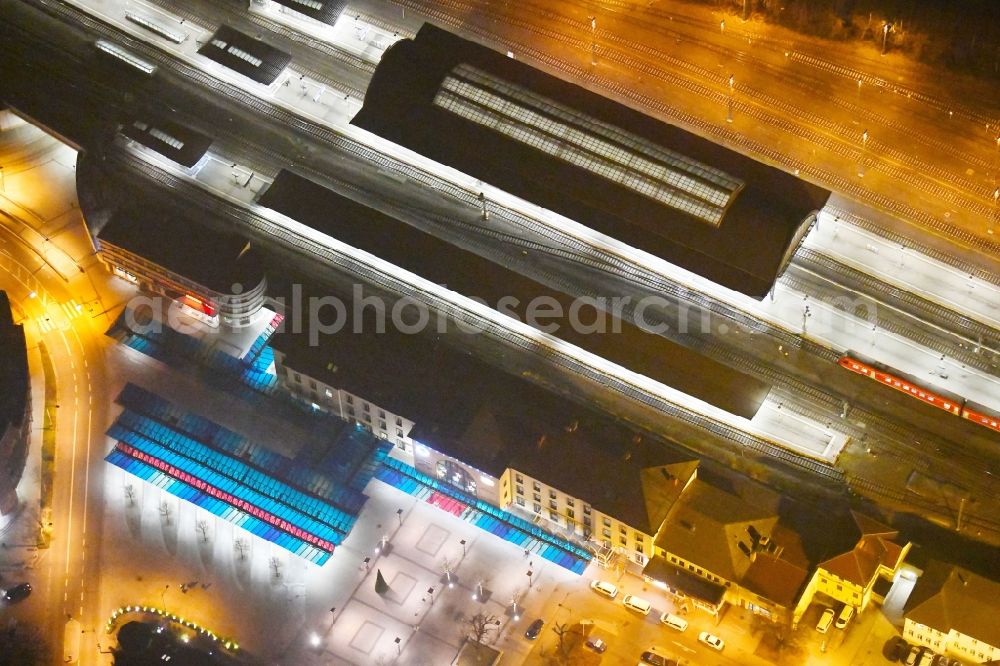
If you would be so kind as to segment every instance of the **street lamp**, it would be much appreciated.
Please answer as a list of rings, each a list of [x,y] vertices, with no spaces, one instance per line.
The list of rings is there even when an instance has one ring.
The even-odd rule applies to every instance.
[[[466,547],[467,543],[465,539],[461,539],[460,542],[460,546],[461,544],[463,552],[463,556],[464,558],[467,552]]]
[[[404,510],[401,508],[396,510],[396,514],[399,522],[399,526],[402,527],[402,523],[403,521],[402,517]]]
[[[733,105],[734,101],[733,97],[734,91],[734,86],[735,80],[733,75],[730,75],[728,80],[729,90],[728,103],[727,122],[732,124],[733,120]]]
[[[885,55],[887,42],[887,36],[891,28],[891,23],[885,23],[883,27],[883,42],[882,46],[881,55]]]
[[[526,573],[526,574],[528,578],[529,586],[529,590],[532,589],[533,583],[533,573],[534,573],[530,568]]]

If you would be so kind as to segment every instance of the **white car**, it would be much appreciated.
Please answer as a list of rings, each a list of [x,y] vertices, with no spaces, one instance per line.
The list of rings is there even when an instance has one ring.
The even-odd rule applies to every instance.
[[[596,592],[613,600],[618,594],[618,590],[616,586],[608,582],[597,580],[593,580],[590,585],[591,589]]]
[[[651,604],[646,600],[640,597],[633,595],[626,595],[623,599],[623,605],[630,610],[644,615],[648,615],[652,608]]]
[[[822,634],[826,634],[834,621],[835,613],[833,609],[827,607],[823,612],[816,626],[816,631]]]
[[[708,632],[703,632],[699,634],[698,641],[720,652],[724,649],[725,644],[723,640],[716,636]]]

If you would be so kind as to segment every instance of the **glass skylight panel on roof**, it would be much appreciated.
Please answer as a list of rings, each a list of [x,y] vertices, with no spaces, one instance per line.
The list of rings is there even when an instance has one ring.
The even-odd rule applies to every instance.
[[[466,65],[460,65],[445,79],[434,100],[434,104],[455,114],[647,196],[715,225],[720,223],[726,209],[743,187],[743,182],[717,169],[695,161],[622,130]]]

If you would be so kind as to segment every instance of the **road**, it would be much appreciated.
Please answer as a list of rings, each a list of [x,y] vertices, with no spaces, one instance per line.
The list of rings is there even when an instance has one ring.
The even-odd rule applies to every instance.
[[[29,348],[44,348],[53,368],[56,387],[54,489],[49,520],[50,547],[41,551],[36,567],[30,575],[35,589],[33,597],[12,613],[25,613],[44,628],[44,635],[52,639],[56,653],[61,654],[60,640],[68,619],[78,623],[92,637],[102,624],[95,603],[100,575],[100,541],[92,536],[100,533],[103,510],[102,486],[105,424],[109,400],[103,389],[105,338],[102,331],[109,318],[95,287],[108,278],[88,249],[68,228],[83,224],[77,208],[74,219],[67,220],[63,215],[47,218],[43,209],[33,208],[42,214],[30,220],[7,217],[0,233],[0,288],[5,288],[23,316]],[[34,161],[11,161],[9,154],[2,158],[8,174],[0,207],[6,215],[23,211],[21,195],[27,196],[42,177],[46,182],[41,189],[51,201],[65,197],[75,201],[75,192],[52,190],[51,161],[45,174],[46,155],[34,154]],[[23,227],[49,230],[51,248],[25,242]],[[64,276],[49,259],[58,253],[73,260],[74,272]],[[17,235],[11,231],[16,221],[23,224]],[[61,150],[49,136],[50,151]],[[96,663],[85,658],[81,664]]]

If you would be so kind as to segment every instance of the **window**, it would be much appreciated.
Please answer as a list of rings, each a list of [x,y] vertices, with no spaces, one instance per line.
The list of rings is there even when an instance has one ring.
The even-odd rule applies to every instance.
[[[566,501],[567,506],[572,507],[574,506],[574,500],[571,498],[567,498]]]
[[[525,506],[525,500],[521,497],[517,497],[516,499],[516,503],[520,506]]]
[[[549,498],[553,500],[557,498],[557,495],[555,491],[554,490],[550,490],[549,493]]]
[[[635,550],[641,553],[643,552],[643,546],[641,543],[637,543],[635,546]]]
[[[349,416],[354,417],[355,415],[355,411],[353,407],[349,407],[347,411],[348,411]]]
[[[387,428],[386,422],[384,420],[379,422],[380,428],[382,430],[386,430]]]
[[[521,474],[516,474],[515,477],[516,483],[521,484],[523,483],[523,478]]]
[[[521,486],[516,486],[516,493],[520,495],[523,495],[524,493],[523,487]]]
[[[332,398],[333,396],[333,394],[331,390],[329,389],[325,389],[325,394],[327,398]]]
[[[549,502],[550,509],[553,510],[557,510],[557,503],[553,500]]]
[[[363,417],[366,422],[370,422],[371,420],[371,416],[369,413],[365,413],[363,416]]]
[[[364,402],[363,404],[363,408],[365,412],[370,412],[370,405],[368,402]]]
[[[589,515],[591,514],[591,510],[590,507],[585,505],[583,508],[584,515]]]
[[[294,373],[295,381],[298,383],[302,383],[302,377],[300,373],[296,372]]]
[[[353,397],[352,395],[348,395],[347,394],[346,399],[347,404],[352,405],[353,405]]]
[[[620,524],[619,529],[621,535],[625,535],[627,532],[626,527],[621,525]]]
[[[621,547],[627,545],[627,539],[623,538],[625,537],[620,537],[619,539]]]
[[[533,496],[534,501],[539,502],[541,501],[541,495],[538,493],[534,493]]]
[[[397,437],[403,437],[404,435],[403,430],[398,428],[397,427],[396,433]]]
[[[644,535],[641,533],[636,532],[638,533],[635,534],[635,538],[638,543],[642,543],[643,541]]]
[[[533,482],[533,490],[536,492],[540,492],[541,490],[540,484],[537,482]]]
[[[384,410],[379,409],[379,417],[380,419],[384,419],[386,418]]]
[[[549,517],[554,521],[558,522],[559,516],[555,511],[550,510],[549,513]]]
[[[589,528],[591,525],[591,518],[585,516],[583,519],[583,524]]]
[[[317,390],[317,384],[315,380],[310,380],[309,385],[310,383],[310,387],[313,391]]]
[[[536,503],[533,506],[534,512],[536,513],[540,513],[541,511],[541,505]]]
[[[603,529],[602,531],[602,535],[606,538],[610,538],[611,537],[611,533],[609,529]]]
[[[567,516],[572,519],[573,518],[575,518],[575,514],[573,509],[567,509]]]
[[[611,523],[610,519],[606,518],[603,518],[602,522],[604,526],[609,528],[611,527]]]

